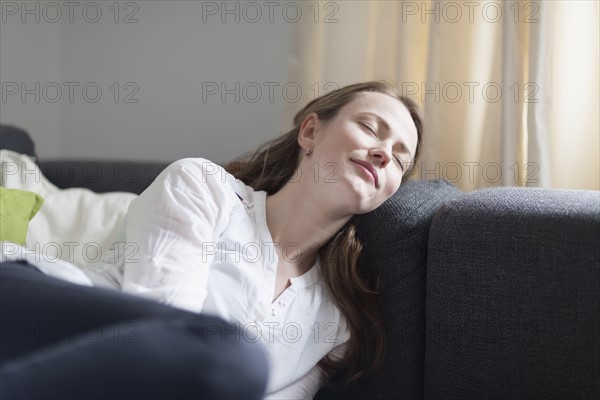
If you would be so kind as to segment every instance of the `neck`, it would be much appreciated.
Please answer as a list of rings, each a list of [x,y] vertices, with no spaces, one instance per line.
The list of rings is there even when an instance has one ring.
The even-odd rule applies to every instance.
[[[305,184],[301,181],[290,183],[289,181],[282,189],[266,198],[266,215],[268,228],[275,243],[275,248],[281,260],[288,264],[293,264],[302,273],[306,272],[316,261],[318,249],[324,245],[351,217],[351,215],[340,215],[336,211],[336,204],[327,204],[319,200],[314,192],[310,192],[311,185]]]

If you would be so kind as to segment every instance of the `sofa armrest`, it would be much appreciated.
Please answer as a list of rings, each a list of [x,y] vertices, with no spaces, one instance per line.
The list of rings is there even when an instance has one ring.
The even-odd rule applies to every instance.
[[[124,191],[139,194],[148,187],[169,163],[159,162],[147,162],[125,161],[61,159],[41,160],[38,163],[44,176],[60,188],[81,187],[90,189],[98,193],[116,191]]]
[[[435,217],[431,227],[427,279],[425,385],[425,399],[599,399],[600,393],[600,192],[550,189],[518,188],[496,188],[476,191],[446,204]]]

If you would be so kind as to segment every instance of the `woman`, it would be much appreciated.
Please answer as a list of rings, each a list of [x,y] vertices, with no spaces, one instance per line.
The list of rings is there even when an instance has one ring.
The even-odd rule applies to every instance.
[[[262,343],[269,373],[266,389],[268,398],[311,398],[322,385],[343,386],[354,381],[380,365],[384,354],[385,341],[383,322],[375,295],[376,283],[372,276],[363,277],[356,266],[361,249],[350,219],[355,215],[372,211],[390,197],[407,177],[418,156],[422,134],[422,122],[415,104],[397,93],[393,87],[380,80],[347,86],[312,101],[295,116],[293,129],[255,152],[223,167],[201,158],[179,160],[166,168],[147,190],[132,202],[115,243],[125,242],[135,246],[135,254],[122,252],[117,258],[84,271],[95,284],[155,300],[189,313],[217,316],[234,325],[233,331],[221,324],[220,329],[237,344]],[[204,325],[204,333],[218,331]]]

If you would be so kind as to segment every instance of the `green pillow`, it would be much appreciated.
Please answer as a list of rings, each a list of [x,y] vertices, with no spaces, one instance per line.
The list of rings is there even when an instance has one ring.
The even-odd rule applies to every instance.
[[[25,244],[26,237],[29,221],[36,215],[45,200],[38,194],[33,192],[16,189],[7,189],[0,186],[0,241],[8,241],[23,245]]]

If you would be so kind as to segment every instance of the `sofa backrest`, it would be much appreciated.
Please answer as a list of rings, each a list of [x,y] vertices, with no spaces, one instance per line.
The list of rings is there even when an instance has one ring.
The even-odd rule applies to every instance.
[[[44,175],[54,184],[62,189],[74,187],[87,188],[98,193],[121,191],[139,194],[149,186],[154,180],[169,164],[163,162],[108,160],[82,160],[76,159],[69,159],[40,160],[38,163]]]

